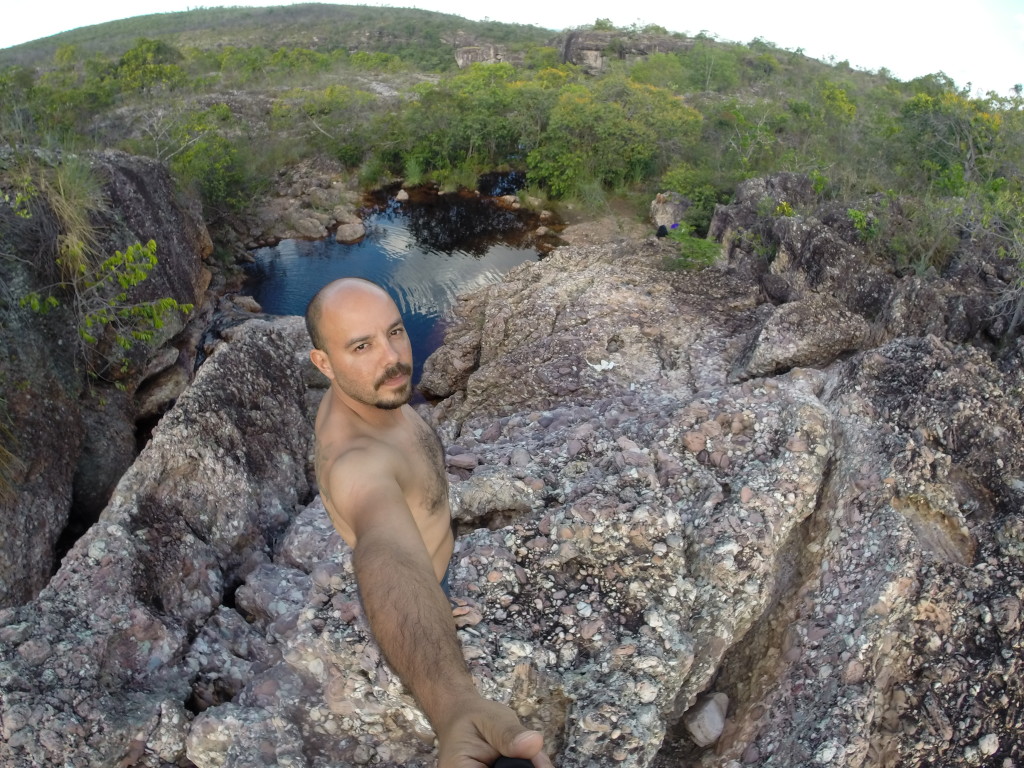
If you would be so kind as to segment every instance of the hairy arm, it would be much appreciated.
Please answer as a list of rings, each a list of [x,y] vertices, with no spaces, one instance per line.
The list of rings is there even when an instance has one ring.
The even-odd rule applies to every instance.
[[[465,664],[450,607],[439,585],[428,552],[402,492],[385,459],[368,447],[348,451],[331,466],[328,485],[338,513],[356,535],[353,563],[364,608],[376,640],[393,670],[410,690],[432,724],[439,740],[439,765],[443,768],[476,768],[489,765],[500,754],[534,759],[537,768],[550,768],[551,762],[543,755],[541,734],[524,729],[511,709],[480,697]]]

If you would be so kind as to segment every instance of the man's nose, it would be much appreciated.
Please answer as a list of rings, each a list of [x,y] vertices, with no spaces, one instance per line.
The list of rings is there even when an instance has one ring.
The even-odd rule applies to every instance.
[[[389,337],[384,347],[385,362],[389,365],[396,363],[401,359],[400,350],[398,345],[395,339]]]

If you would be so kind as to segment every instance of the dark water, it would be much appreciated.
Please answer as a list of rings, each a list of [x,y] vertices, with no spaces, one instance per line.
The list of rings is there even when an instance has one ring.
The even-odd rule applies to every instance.
[[[325,284],[340,277],[360,277],[372,280],[387,289],[403,314],[413,347],[414,380],[418,382],[425,358],[441,344],[455,296],[495,282],[513,266],[540,258],[529,233],[536,225],[525,217],[473,196],[423,194],[401,204],[389,198],[380,199],[364,216],[368,236],[355,245],[338,244],[332,237],[321,241],[285,240],[276,246],[257,249],[245,290],[261,304],[265,312],[282,315],[302,315],[310,298]]]

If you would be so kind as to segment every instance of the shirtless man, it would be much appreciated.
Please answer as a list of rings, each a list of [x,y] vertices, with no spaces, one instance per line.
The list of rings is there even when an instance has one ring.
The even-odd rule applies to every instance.
[[[524,728],[510,708],[480,697],[466,668],[449,604],[441,587],[454,548],[442,447],[436,435],[410,406],[412,361],[411,347],[397,306],[382,288],[366,280],[347,278],[329,283],[311,301],[305,318],[313,345],[311,360],[331,382],[317,413],[315,467],[321,497],[338,532],[353,549],[353,564],[364,609],[377,642],[391,666],[419,703],[438,736],[440,768],[482,768],[501,755],[530,759],[536,768],[553,768],[543,751],[542,734]]]

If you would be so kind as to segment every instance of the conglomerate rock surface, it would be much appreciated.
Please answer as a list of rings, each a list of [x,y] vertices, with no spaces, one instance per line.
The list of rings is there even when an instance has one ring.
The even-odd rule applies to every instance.
[[[857,276],[824,264],[856,249],[821,220],[775,224],[818,234],[795,242],[774,271],[745,257],[741,234],[729,239],[720,266],[693,274],[662,270],[663,246],[650,240],[565,248],[462,300],[447,343],[426,366],[424,388],[440,401],[420,410],[445,435],[453,508],[461,530],[453,565],[454,614],[468,664],[483,693],[508,702],[545,736],[559,766],[1019,765],[1022,759],[1021,602],[1024,597],[1024,343],[1006,337],[996,355],[991,328],[978,321],[967,345],[940,303],[908,313],[894,308],[915,278],[868,270],[888,290],[876,306],[855,290]],[[362,615],[347,549],[333,530],[309,480],[310,413],[320,385],[307,362],[299,319],[242,324],[203,367],[122,482],[102,519],[69,554],[56,578],[35,602],[0,614],[0,763],[7,765],[241,766],[432,765],[434,736],[410,697],[381,658]],[[727,696],[724,728],[699,747],[685,725]],[[983,285],[933,278],[932,296],[984,298]],[[786,281],[785,297],[770,292],[769,274]]]

